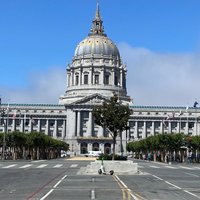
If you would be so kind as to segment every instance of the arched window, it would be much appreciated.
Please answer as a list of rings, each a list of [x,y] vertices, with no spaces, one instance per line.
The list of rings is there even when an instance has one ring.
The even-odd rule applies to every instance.
[[[104,154],[110,154],[111,152],[111,144],[109,143],[105,143],[104,148]]]
[[[99,151],[99,144],[97,143],[93,143],[92,148],[93,151]]]
[[[88,152],[87,149],[87,143],[83,142],[84,143],[81,143],[80,147],[81,149],[80,150],[81,154],[84,154]]]

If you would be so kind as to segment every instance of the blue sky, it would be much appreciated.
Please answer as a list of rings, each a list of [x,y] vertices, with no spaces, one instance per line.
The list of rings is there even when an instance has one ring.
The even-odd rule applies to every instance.
[[[200,80],[199,76],[200,72],[200,0],[100,0],[100,10],[104,23],[105,31],[110,39],[116,43],[120,51],[124,63],[126,63],[128,71],[127,84],[128,94],[132,96],[135,105],[162,105],[179,106],[192,105],[195,100],[200,101]],[[91,26],[91,22],[94,17],[96,6],[96,0],[0,0],[0,95],[3,102],[20,103],[57,103],[60,95],[63,94],[66,88],[66,64],[70,62],[77,44],[86,37],[89,32]]]

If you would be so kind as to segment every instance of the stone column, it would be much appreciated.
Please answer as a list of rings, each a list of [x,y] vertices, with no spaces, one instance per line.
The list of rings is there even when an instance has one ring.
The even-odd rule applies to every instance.
[[[171,133],[172,131],[171,125],[171,121],[168,121],[168,133]]]
[[[79,110],[77,113],[77,136],[80,137],[80,126],[81,118],[81,114]]]
[[[66,136],[66,120],[63,120],[63,125],[62,138],[65,138]]]
[[[14,119],[11,121],[13,122],[12,125],[12,131],[15,131],[16,129],[16,120]]]
[[[143,124],[142,139],[146,138],[146,121],[144,121]]]
[[[154,136],[155,134],[155,122],[153,120],[152,122],[151,135]]]
[[[185,128],[185,134],[188,135],[189,129],[189,124],[188,120],[187,120]]]
[[[135,132],[134,130],[135,134],[133,135],[136,135],[137,138],[139,138],[138,131],[138,121],[135,121]]]
[[[115,83],[115,73],[114,69],[112,69],[111,74],[111,83],[109,84],[114,85]]]
[[[163,133],[164,132],[164,128],[163,121],[161,121],[160,124],[160,133]]]
[[[53,137],[56,138],[57,138],[58,126],[57,119],[55,119],[54,129],[53,133]]]
[[[38,127],[37,131],[40,132],[41,132],[41,119],[38,118]]]
[[[89,111],[89,116],[88,125],[87,132],[87,136],[92,136],[93,134],[93,118],[92,113],[93,112]]]
[[[48,135],[49,133],[49,119],[46,119],[46,125],[45,134]]]

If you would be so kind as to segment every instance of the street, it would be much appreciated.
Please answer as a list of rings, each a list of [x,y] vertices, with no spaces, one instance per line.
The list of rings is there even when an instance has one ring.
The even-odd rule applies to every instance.
[[[86,166],[92,161],[86,160],[70,160],[62,158],[64,159],[33,161],[8,161],[0,162],[0,199],[9,200],[13,199],[16,200],[62,200],[66,199],[71,200],[80,200],[96,199],[101,200],[105,199],[114,200],[144,199],[155,200],[161,199],[168,200],[194,200],[200,199],[200,165],[194,164],[174,164],[170,165],[161,163],[157,163],[140,160],[133,160],[138,163],[140,173],[136,175],[117,175],[83,175],[77,174],[81,168]]]

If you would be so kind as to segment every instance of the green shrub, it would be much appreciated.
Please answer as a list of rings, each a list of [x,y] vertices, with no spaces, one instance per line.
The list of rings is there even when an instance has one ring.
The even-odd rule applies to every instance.
[[[98,160],[102,160],[103,157],[103,160],[112,160],[112,154],[107,155],[109,154],[101,154],[98,158]],[[115,155],[114,160],[127,160],[127,156]]]

